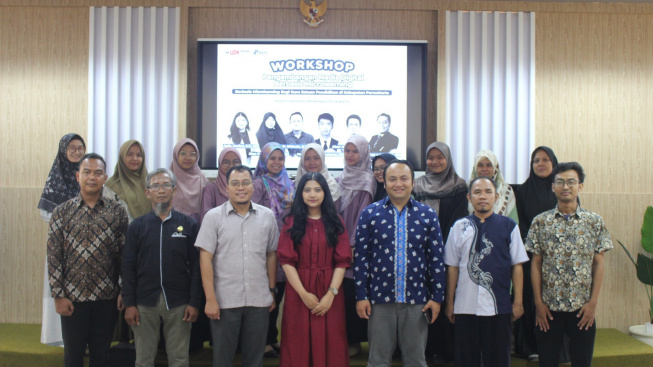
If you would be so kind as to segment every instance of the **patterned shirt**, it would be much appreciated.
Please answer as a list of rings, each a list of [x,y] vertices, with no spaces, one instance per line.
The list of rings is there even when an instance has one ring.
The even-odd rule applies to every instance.
[[[441,303],[444,297],[445,275],[443,260],[443,242],[437,215],[431,208],[412,199],[406,205],[401,212],[396,209],[388,197],[365,207],[359,219],[355,241],[354,275],[356,286],[356,300],[369,300],[373,304],[402,303],[423,304],[430,300]]]
[[[52,297],[65,297],[75,302],[117,299],[120,292],[118,281],[125,233],[128,225],[128,217],[123,207],[118,203],[101,195],[93,208],[89,207],[79,195],[56,207],[51,218],[48,239],[47,257],[49,280]]]
[[[452,228],[445,246],[445,265],[459,267],[459,275],[455,295],[454,313],[487,316],[512,313],[512,306],[510,296],[512,265],[528,262],[528,257],[523,245],[518,226],[512,219],[498,214],[493,213],[482,222],[476,215],[471,215],[457,221]]]
[[[542,299],[551,311],[571,312],[579,309],[591,299],[592,271],[594,254],[603,252],[613,248],[609,233],[601,216],[578,207],[575,213],[566,218],[557,208],[542,213],[535,217],[529,230],[525,245],[527,250],[536,254],[542,255]]]

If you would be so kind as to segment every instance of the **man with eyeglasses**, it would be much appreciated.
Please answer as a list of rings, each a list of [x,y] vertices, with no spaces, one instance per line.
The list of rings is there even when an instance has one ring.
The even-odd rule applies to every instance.
[[[153,366],[158,348],[160,326],[162,321],[169,366],[188,366],[191,325],[197,319],[201,305],[201,285],[198,252],[194,245],[199,229],[197,222],[190,217],[177,211],[172,206],[172,201],[177,189],[175,173],[162,167],[149,173],[146,179],[146,195],[152,205],[152,211],[134,220],[128,227],[122,261],[122,295],[126,309],[124,318],[133,330],[136,350],[136,366]]]
[[[241,165],[230,168],[226,173],[228,187],[229,201],[222,205],[207,212],[202,223],[195,246],[200,249],[200,264],[203,286],[206,297],[205,313],[211,321],[211,330],[213,341],[213,367],[232,366],[237,346],[240,340],[243,366],[262,366],[268,326],[269,312],[275,308],[276,278],[277,262],[276,251],[279,233],[275,217],[272,210],[252,202],[253,186],[251,169]]]
[[[609,233],[601,216],[581,208],[578,203],[578,193],[582,191],[585,175],[581,166],[576,162],[558,164],[551,173],[554,177],[552,189],[558,200],[556,208],[542,213],[533,219],[526,241],[526,249],[533,253],[531,274],[536,310],[536,337],[538,348],[540,366],[558,366],[563,335],[567,334],[570,340],[570,354],[572,366],[591,366],[596,328],[595,313],[604,273],[604,252],[613,248]]]

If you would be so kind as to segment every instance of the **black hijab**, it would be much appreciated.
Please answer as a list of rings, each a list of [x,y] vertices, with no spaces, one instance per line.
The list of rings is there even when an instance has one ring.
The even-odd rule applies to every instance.
[[[555,208],[557,203],[557,199],[552,189],[553,175],[543,178],[538,177],[535,173],[533,167],[533,163],[536,153],[541,150],[545,152],[550,158],[553,168],[557,166],[558,162],[557,158],[552,150],[548,147],[544,146],[540,146],[532,152],[530,164],[530,173],[527,179],[518,189],[516,193],[516,197],[520,231],[523,238],[527,236],[528,231],[533,220],[537,215],[545,211]]]
[[[384,184],[377,181],[377,186],[374,198],[373,199],[374,202],[384,199],[387,195],[387,193]],[[384,153],[377,155],[373,158],[372,163],[372,170],[374,167],[374,165],[377,159],[382,159],[386,162],[386,166],[392,161],[398,159],[394,155],[387,153]]]
[[[56,206],[76,196],[80,190],[75,174],[79,167],[79,163],[70,162],[67,157],[67,151],[70,141],[79,139],[86,148],[85,143],[81,136],[71,133],[62,137],[59,143],[59,148],[57,154],[45,183],[43,191],[37,207],[49,213],[53,211]]]
[[[267,144],[271,142],[275,142],[285,146],[286,143],[285,136],[280,126],[276,120],[276,117],[273,113],[269,112],[264,115],[263,120],[256,134],[259,145],[260,150]],[[271,116],[275,121],[275,127],[272,129],[267,128],[265,121]]]

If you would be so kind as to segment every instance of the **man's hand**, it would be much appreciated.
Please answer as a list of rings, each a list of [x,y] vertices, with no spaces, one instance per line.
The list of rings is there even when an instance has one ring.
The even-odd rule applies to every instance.
[[[331,291],[327,291],[327,292],[322,298],[318,304],[311,312],[312,314],[320,316],[324,316],[329,310],[331,308],[334,297],[335,297]]]
[[[271,312],[276,308],[276,304],[275,295],[273,292],[273,297],[271,305],[269,307],[269,312]]]
[[[552,314],[547,306],[542,302],[535,302],[536,310],[536,324],[540,329],[540,330],[545,332],[549,330],[548,320],[553,320]]]
[[[219,320],[220,318],[220,311],[218,303],[216,299],[215,298],[211,299],[207,297],[207,299],[205,307],[205,312],[208,318],[214,320]]]
[[[198,309],[192,306],[188,305],[185,309],[183,320],[184,321],[192,323],[196,321],[198,317],[199,313]]]
[[[513,303],[512,306],[512,321],[514,321],[518,319],[522,316],[523,316],[524,312],[523,304],[521,303]]]
[[[125,308],[122,296],[123,295],[119,294],[117,300],[117,307],[118,311],[121,311],[125,309]]]
[[[369,301],[370,300],[361,300],[363,301],[358,301],[356,305],[356,310],[358,314],[359,317],[363,319],[368,319],[371,314],[371,305]]]
[[[455,323],[454,306],[454,304],[452,300],[451,302],[447,302],[445,306],[445,314],[446,316],[450,321],[453,325]]]
[[[434,323],[434,322],[437,318],[440,311],[441,305],[441,304],[436,302],[432,300],[429,300],[424,307],[423,306],[422,312],[424,312],[428,309],[430,309],[432,313],[431,315],[431,319],[430,324]]]
[[[587,331],[593,324],[595,319],[595,315],[596,303],[590,301],[582,307],[576,317],[581,318],[581,319],[577,325],[581,331],[584,327]]]
[[[55,306],[56,312],[62,316],[70,316],[72,315],[74,311],[74,307],[71,301],[68,299],[64,297],[56,297],[54,298],[55,302]]]
[[[136,306],[129,306],[131,307],[127,307],[125,311],[124,318],[127,324],[131,326],[132,325],[140,325],[140,321],[139,314],[138,310]]]
[[[307,292],[300,296],[303,302],[308,309],[312,311],[314,308],[318,306],[319,302],[318,298],[313,294],[308,292]]]

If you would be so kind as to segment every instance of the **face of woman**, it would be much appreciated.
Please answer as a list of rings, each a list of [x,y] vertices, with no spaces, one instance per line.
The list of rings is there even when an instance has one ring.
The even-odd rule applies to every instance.
[[[275,119],[271,116],[270,116],[265,120],[265,124],[268,129],[272,129],[274,128],[276,123]]]
[[[232,167],[240,165],[242,163],[235,152],[230,151],[225,154],[221,162],[220,163],[219,172],[223,174],[224,175],[226,175],[227,171]]]
[[[305,153],[303,158],[304,164],[304,169],[309,172],[319,172],[322,168],[322,160],[319,154],[313,149],[308,149]]]
[[[322,203],[324,199],[324,192],[318,182],[314,180],[311,180],[306,182],[302,195],[304,203],[310,208],[320,208]]]
[[[186,170],[192,168],[197,161],[197,152],[194,147],[190,144],[185,144],[181,149],[177,157],[178,163],[182,169]]]
[[[132,144],[128,150],[125,159],[125,164],[130,171],[134,172],[138,171],[142,167],[143,159],[143,154],[138,144]]]
[[[533,168],[534,172],[537,176],[541,178],[545,178],[549,177],[553,169],[552,163],[547,153],[543,150],[539,150],[535,155],[533,162]]]
[[[433,148],[428,152],[427,157],[427,166],[430,171],[437,174],[442,172],[446,170],[447,166],[447,160],[443,153],[439,149]]]
[[[374,165],[373,170],[375,179],[380,183],[384,183],[383,176],[383,172],[385,168],[386,164],[386,163],[382,158],[378,158],[374,161]]]
[[[235,122],[236,125],[241,132],[244,132],[245,128],[246,129],[248,121],[247,120],[244,116],[240,115],[236,117]]]
[[[488,158],[484,158],[480,161],[479,161],[476,167],[477,177],[486,176],[492,178],[494,173],[494,169],[492,165],[492,164]]]
[[[271,154],[267,162],[267,167],[268,171],[272,174],[279,174],[284,167],[285,159],[284,155],[279,149],[275,149]]]
[[[66,156],[69,161],[73,163],[78,163],[85,154],[85,148],[81,140],[77,139],[72,139],[69,143],[67,147]]]
[[[352,166],[358,164],[360,161],[360,154],[357,148],[354,144],[350,143],[347,143],[344,150],[344,155],[345,161],[347,165]]]

